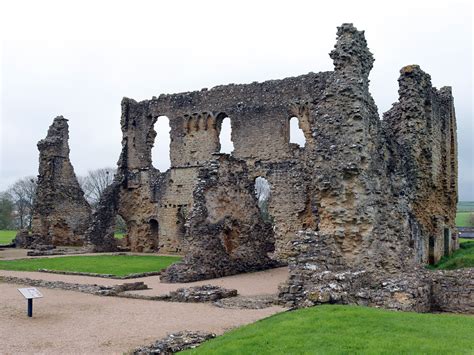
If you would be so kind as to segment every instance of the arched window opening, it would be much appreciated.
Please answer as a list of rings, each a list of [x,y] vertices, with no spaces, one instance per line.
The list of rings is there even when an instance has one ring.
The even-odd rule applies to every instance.
[[[227,117],[222,120],[221,127],[219,136],[220,148],[220,153],[232,154],[234,147],[231,137],[231,122],[229,117]]]
[[[292,143],[296,144],[301,147],[304,147],[306,143],[306,139],[303,131],[300,127],[299,125],[299,121],[297,117],[292,117],[291,119],[290,117],[289,128],[290,132],[289,136],[290,136],[289,142]]]
[[[268,180],[263,177],[257,177],[255,180],[255,194],[257,198],[258,202],[258,206],[260,210],[262,216],[265,221],[270,222],[274,222],[269,212],[269,202],[271,195],[271,188]]]
[[[115,229],[114,234],[115,238],[120,239],[121,239],[126,236],[127,232],[127,226],[125,221],[121,216],[117,214],[115,218]]]
[[[152,162],[154,167],[162,172],[163,172],[169,169],[171,165],[170,158],[170,145],[171,141],[170,132],[171,131],[168,117],[164,116],[159,116],[156,123],[154,128],[157,133],[152,150]]]

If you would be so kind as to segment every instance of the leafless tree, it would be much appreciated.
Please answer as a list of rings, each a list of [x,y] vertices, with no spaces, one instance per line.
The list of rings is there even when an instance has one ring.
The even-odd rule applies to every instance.
[[[87,176],[83,177],[78,177],[79,183],[84,191],[85,197],[92,206],[95,206],[99,201],[102,194],[106,187],[110,185],[113,181],[116,170],[112,168],[102,168],[94,170],[88,172]]]
[[[9,188],[8,192],[11,197],[14,204],[14,210],[17,227],[22,228],[31,228],[32,216],[32,212],[34,200],[36,193],[37,184],[37,180],[34,176],[30,176],[18,180]]]

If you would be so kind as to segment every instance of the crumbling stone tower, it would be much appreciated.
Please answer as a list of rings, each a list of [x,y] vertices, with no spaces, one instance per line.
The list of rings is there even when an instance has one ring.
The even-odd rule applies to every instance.
[[[91,209],[78,182],[69,158],[70,149],[68,144],[69,134],[67,119],[59,115],[54,120],[48,131],[46,138],[38,142],[38,148],[40,152],[39,165],[38,185],[33,207],[32,228],[33,235],[37,235],[40,239],[42,244],[65,245],[83,245],[85,231],[90,221]]]

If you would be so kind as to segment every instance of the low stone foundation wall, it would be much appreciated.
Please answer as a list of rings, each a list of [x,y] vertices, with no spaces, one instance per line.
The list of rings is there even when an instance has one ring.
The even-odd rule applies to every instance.
[[[216,334],[211,333],[188,331],[181,332],[170,334],[166,337],[157,341],[153,344],[135,349],[131,354],[136,355],[158,354],[167,355],[176,353],[188,349],[196,347],[205,341],[216,337]]]
[[[468,269],[463,269],[448,271],[437,271],[431,273],[431,284],[432,296],[431,303],[433,311],[453,312],[460,313],[474,314],[474,268],[466,268]]]
[[[127,283],[110,286],[105,286],[93,284],[85,284],[71,283],[60,281],[49,281],[26,278],[13,277],[9,276],[0,276],[0,282],[21,284],[30,286],[41,287],[52,289],[59,289],[86,293],[103,296],[116,296],[121,293],[127,291],[148,289],[148,286],[142,282]]]
[[[227,289],[222,287],[211,285],[205,285],[186,288],[180,288],[167,294],[151,296],[133,293],[127,293],[127,291],[148,290],[148,286],[142,282],[136,282],[126,283],[110,286],[105,286],[93,284],[85,284],[71,283],[60,281],[49,281],[26,278],[13,277],[9,276],[0,276],[0,282],[5,282],[52,289],[59,289],[87,293],[100,296],[113,296],[126,298],[139,299],[154,301],[181,302],[202,303],[213,302],[230,297],[236,297],[239,293],[234,289]]]
[[[415,275],[380,275],[363,270],[351,271],[337,272],[326,271],[318,272],[306,272],[295,277],[291,277],[288,283],[280,288],[280,299],[285,306],[294,308],[311,306],[328,303],[337,304],[352,304],[383,308],[395,310],[425,312],[430,311],[430,287],[423,280],[419,280]]]
[[[380,268],[356,268],[345,264],[339,254],[331,236],[320,235],[315,231],[300,232],[297,240],[293,242],[294,249],[298,252],[289,261],[289,278],[286,284],[280,287],[279,299],[284,306],[293,308],[306,307],[327,303],[352,304],[383,308],[395,310],[423,312],[452,312],[474,314],[474,268],[446,271],[432,271],[419,266],[415,266],[390,273]]]

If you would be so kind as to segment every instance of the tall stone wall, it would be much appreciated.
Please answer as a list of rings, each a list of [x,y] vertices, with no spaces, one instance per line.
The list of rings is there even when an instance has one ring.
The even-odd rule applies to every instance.
[[[418,262],[435,264],[444,255],[449,255],[457,246],[455,223],[455,218],[457,199],[457,154],[456,125],[453,100],[450,88],[445,87],[438,90],[432,87],[430,76],[422,71],[416,64],[401,68],[399,82],[399,100],[390,111],[384,114],[384,132],[391,154],[391,171],[394,191],[406,204],[406,216],[414,230],[412,240],[416,249]]]
[[[69,135],[67,119],[59,115],[54,120],[48,131],[46,138],[38,142],[38,148],[40,153],[38,183],[33,209],[32,224],[32,233],[38,236],[44,244],[63,245],[82,245],[84,241],[84,234],[90,220],[91,209],[78,182],[69,158],[70,149],[68,143]]]

